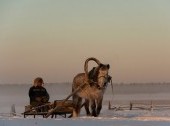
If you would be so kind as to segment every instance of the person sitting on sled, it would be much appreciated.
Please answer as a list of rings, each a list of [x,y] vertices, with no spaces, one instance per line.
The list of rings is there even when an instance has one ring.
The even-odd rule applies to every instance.
[[[50,98],[48,93],[47,91],[43,86],[44,82],[42,78],[40,77],[38,77],[34,79],[34,82],[32,87],[30,87],[29,92],[30,104],[33,108],[34,107],[46,104],[47,102],[48,104],[49,98]]]

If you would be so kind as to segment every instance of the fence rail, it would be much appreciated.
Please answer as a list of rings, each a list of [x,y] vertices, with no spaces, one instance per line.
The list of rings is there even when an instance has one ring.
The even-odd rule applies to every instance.
[[[149,111],[154,110],[169,109],[170,109],[170,101],[168,100],[133,100],[128,102],[130,103],[128,104],[114,104],[113,106],[109,100],[108,109],[111,110],[117,110],[115,111],[122,110],[151,110]]]

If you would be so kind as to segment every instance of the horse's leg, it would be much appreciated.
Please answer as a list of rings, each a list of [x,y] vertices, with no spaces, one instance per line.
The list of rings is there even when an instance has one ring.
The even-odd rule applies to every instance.
[[[78,105],[77,103],[78,107],[77,105],[77,111],[79,117],[80,113],[82,102],[82,98],[80,96],[78,99]]]
[[[81,106],[82,102],[82,98],[76,95],[74,96],[73,97],[73,102],[75,106],[74,105],[73,113],[73,117],[78,117],[80,113]]]
[[[91,115],[89,108],[89,100],[86,99],[85,102],[85,106],[84,106],[86,111],[86,115],[89,116]]]
[[[96,117],[97,116],[96,111],[96,105],[95,100],[91,100],[91,104],[92,116]]]
[[[103,97],[99,99],[97,99],[97,110],[96,115],[98,116],[99,115],[102,108],[102,105]]]

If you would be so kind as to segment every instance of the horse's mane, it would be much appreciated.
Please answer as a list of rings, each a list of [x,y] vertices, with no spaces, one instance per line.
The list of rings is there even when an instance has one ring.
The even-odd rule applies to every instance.
[[[95,82],[97,81],[97,77],[99,72],[98,73],[99,69],[98,67],[94,67],[89,71],[88,75],[89,79]]]

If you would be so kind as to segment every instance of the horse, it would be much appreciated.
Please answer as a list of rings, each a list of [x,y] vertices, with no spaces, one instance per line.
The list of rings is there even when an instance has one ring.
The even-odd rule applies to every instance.
[[[81,107],[83,107],[84,105],[87,117],[88,116],[92,116],[90,115],[95,116],[99,115],[100,111],[102,108],[103,95],[100,100],[99,100],[97,104],[98,106],[97,111],[96,109],[97,114],[95,114],[95,110],[94,112],[96,106],[96,102],[93,98],[93,101],[91,98],[91,102],[93,106],[90,106],[95,108],[91,110],[93,110],[91,114],[89,107],[90,105],[90,101],[87,99],[85,99],[85,100]],[[112,94],[113,92],[112,78],[109,74],[107,80],[102,89],[104,93],[107,87],[108,83],[111,83],[112,89]],[[89,73],[89,79],[93,79],[92,80],[94,79],[93,75],[95,75],[94,72],[95,67],[93,67],[93,68]]]
[[[75,76],[73,80],[72,88],[72,92],[73,92],[79,88],[80,87],[81,87],[79,91],[76,92],[73,96],[73,102],[75,106],[74,105],[73,113],[73,117],[78,117],[80,113],[82,103],[82,99],[85,99],[85,105],[86,113],[92,116],[96,117],[99,115],[102,108],[102,103],[104,92],[106,88],[108,82],[108,78],[110,77],[108,74],[110,67],[110,65],[108,64],[103,64],[97,59],[93,57],[90,57],[85,61],[84,68],[85,73],[80,73]],[[88,70],[88,62],[90,61],[95,61],[98,65],[98,66],[93,68],[89,73]],[[92,113],[90,113],[89,108],[88,108],[90,103]]]

